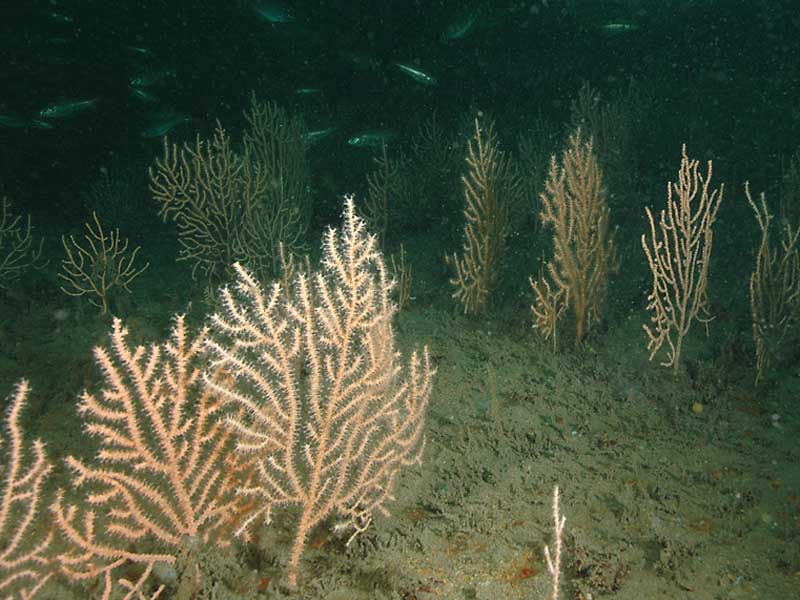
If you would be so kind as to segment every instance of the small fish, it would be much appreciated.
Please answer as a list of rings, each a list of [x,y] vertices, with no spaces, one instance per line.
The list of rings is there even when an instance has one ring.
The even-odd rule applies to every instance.
[[[92,99],[69,101],[51,104],[40,110],[38,116],[45,119],[54,119],[71,117],[94,107],[98,101],[97,97]]]
[[[398,62],[394,63],[396,67],[416,81],[424,85],[431,86],[436,86],[438,83],[434,77],[418,69],[402,63]]]
[[[31,119],[30,121],[9,115],[0,115],[0,127],[7,127],[10,129],[53,129],[53,124],[46,121],[42,121],[41,119]]]
[[[53,11],[45,13],[45,16],[51,21],[55,23],[70,24],[74,23],[74,18],[71,16],[66,14]]]
[[[154,85],[167,77],[174,77],[175,73],[173,71],[166,69],[159,69],[141,73],[130,78],[129,83],[132,87],[149,87]]]
[[[49,122],[38,119],[25,120],[11,115],[0,115],[0,127],[13,128],[22,128],[45,129],[53,129],[53,125]]]
[[[639,27],[637,23],[632,21],[612,21],[603,23],[600,27],[601,31],[608,34],[619,34],[632,32],[638,30]]]
[[[166,113],[158,116],[154,121],[152,125],[141,132],[141,137],[148,138],[162,137],[181,124],[192,121],[190,117],[184,114],[178,113]]]
[[[303,88],[299,88],[294,90],[294,95],[299,96],[311,96],[320,95],[324,92],[321,88],[305,87]]]
[[[381,60],[373,56],[346,51],[341,51],[339,54],[340,58],[348,62],[357,69],[364,71],[376,71],[382,68],[382,64]]]
[[[449,42],[462,39],[470,35],[474,30],[478,20],[479,11],[476,8],[470,11],[466,11],[461,14],[447,26],[441,37],[443,42]]]
[[[154,52],[147,48],[130,45],[126,45],[125,48],[130,52],[137,55],[149,58],[153,58],[155,56]]]
[[[303,135],[303,141],[308,145],[312,145],[328,137],[336,131],[338,127],[332,126],[325,128],[316,130],[306,131]]]
[[[135,87],[131,87],[131,93],[132,97],[140,101],[147,103],[154,103],[158,101],[158,98],[147,90]]]
[[[397,136],[397,132],[390,130],[367,130],[359,133],[349,138],[347,143],[352,146],[357,147],[380,147],[393,141]]]
[[[45,43],[50,46],[64,46],[70,44],[75,40],[73,38],[59,37],[46,38]]]
[[[29,126],[29,122],[25,120],[9,115],[0,115],[0,126],[8,128],[23,128]]]
[[[263,20],[273,25],[289,23],[296,20],[288,7],[277,2],[257,1],[252,7],[256,14]]]
[[[29,122],[29,126],[35,129],[42,129],[44,130],[53,129],[53,125],[49,122],[38,119],[33,119]]]

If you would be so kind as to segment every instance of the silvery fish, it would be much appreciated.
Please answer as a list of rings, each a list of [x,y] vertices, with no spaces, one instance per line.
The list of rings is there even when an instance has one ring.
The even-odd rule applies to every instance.
[[[319,88],[309,87],[295,89],[293,93],[297,96],[311,96],[320,95],[324,92]]]
[[[312,145],[328,137],[336,131],[338,127],[333,126],[325,128],[316,130],[306,131],[303,135],[303,140],[307,145]]]
[[[98,99],[93,99],[69,101],[51,104],[40,110],[38,114],[39,117],[49,119],[70,117],[94,107]]]
[[[288,7],[276,2],[259,1],[253,4],[253,9],[258,16],[265,21],[269,22],[273,25],[293,22],[295,19]]]
[[[55,23],[70,24],[74,23],[74,18],[71,16],[63,13],[55,12],[48,12],[44,14],[51,21]]]
[[[174,72],[167,69],[158,69],[160,70],[155,70],[144,72],[130,78],[129,83],[132,87],[149,87],[159,82],[165,78],[174,76]]]
[[[638,30],[639,27],[637,23],[633,21],[624,21],[612,21],[601,24],[600,29],[603,32],[609,34],[619,34],[632,32]]]
[[[7,115],[0,115],[0,126],[10,128],[20,128],[27,127],[30,123],[27,121],[13,116]]]
[[[146,103],[155,103],[158,99],[157,97],[146,90],[140,88],[132,87],[131,92],[132,96],[136,99]]]
[[[50,46],[63,46],[72,43],[75,38],[57,37],[46,38],[45,43]]]
[[[126,45],[125,48],[132,53],[141,56],[152,58],[154,57],[154,53],[148,48],[130,45]]]
[[[396,62],[395,64],[401,71],[409,76],[416,81],[425,85],[432,86],[436,86],[438,82],[434,77],[414,67],[402,63]]]
[[[162,137],[181,124],[191,121],[190,117],[186,115],[178,113],[168,113],[161,116],[154,121],[152,125],[141,132],[141,137],[148,138]]]
[[[49,122],[38,119],[32,119],[29,124],[29,126],[35,129],[53,129],[53,125]]]
[[[397,138],[397,132],[390,130],[369,130],[358,133],[348,139],[348,144],[355,147],[379,147],[392,141]]]
[[[373,56],[346,51],[340,51],[339,54],[340,58],[348,62],[359,70],[370,71],[375,71],[381,68],[382,64],[381,60]]]
[[[442,41],[447,42],[463,39],[473,32],[477,23],[479,11],[476,7],[471,10],[465,11],[456,17],[446,28],[442,35]]]

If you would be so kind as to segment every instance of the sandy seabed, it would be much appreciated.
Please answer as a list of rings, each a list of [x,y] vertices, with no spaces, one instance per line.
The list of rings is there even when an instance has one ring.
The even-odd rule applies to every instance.
[[[290,592],[281,585],[293,524],[288,514],[260,532],[258,543],[224,552],[210,551],[200,556],[202,584],[196,598],[402,599],[549,599],[551,582],[543,556],[544,546],[552,543],[552,489],[561,487],[561,512],[566,516],[562,599],[790,599],[800,597],[800,414],[797,403],[800,382],[796,373],[781,373],[756,389],[751,368],[739,367],[736,356],[706,356],[702,332],[686,346],[684,366],[676,372],[648,360],[639,312],[578,350],[566,349],[555,353],[522,321],[513,325],[469,319],[450,311],[413,306],[398,318],[401,346],[428,342],[437,371],[429,408],[427,442],[423,463],[402,473],[389,517],[377,516],[371,528],[348,546],[329,529],[320,528],[308,544],[301,566],[299,588]],[[50,396],[32,402],[53,458],[81,450],[79,427],[64,427],[74,409],[74,400]],[[35,359],[48,370],[47,358],[72,352],[75,344],[55,335]],[[71,388],[99,378],[89,355],[72,369]],[[50,586],[43,598],[76,598],[75,591]],[[58,467],[52,485],[63,485],[66,472]],[[100,322],[95,331],[81,330],[83,336],[103,338]]]

